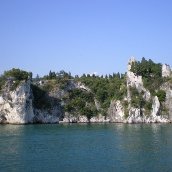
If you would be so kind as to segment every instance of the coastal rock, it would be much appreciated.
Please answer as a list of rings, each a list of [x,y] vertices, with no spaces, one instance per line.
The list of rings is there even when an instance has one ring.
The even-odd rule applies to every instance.
[[[135,87],[138,91],[139,93],[143,92],[144,93],[143,97],[147,100],[145,101],[149,101],[151,96],[150,92],[146,89],[144,88],[143,83],[142,76],[137,76],[135,73],[131,72],[131,69],[132,63],[135,63],[135,59],[133,56],[129,61],[128,65],[127,78],[127,87],[128,97],[127,95],[129,102],[131,99],[130,90],[129,92],[130,87]]]
[[[59,122],[62,123],[90,123],[88,122],[95,123],[105,123],[110,121],[110,120],[109,118],[105,118],[105,116],[102,116],[100,113],[98,116],[92,117],[89,121],[88,118],[86,116],[80,115],[75,115],[77,116],[68,113],[66,112],[64,117],[62,121]]]
[[[128,123],[146,123],[165,122],[170,122],[168,118],[165,116],[160,115],[160,103],[158,98],[156,95],[153,99],[152,110],[153,111],[149,113],[151,114],[146,115],[144,114],[145,110],[143,107],[143,109],[131,107],[130,100],[131,102],[131,96],[130,87],[135,87],[138,91],[139,93],[143,92],[143,97],[146,101],[150,101],[151,95],[149,91],[145,88],[144,87],[143,83],[142,76],[137,76],[135,73],[131,72],[131,67],[134,62],[135,64],[135,59],[132,57],[129,61],[128,65],[127,78],[127,99],[129,103],[129,111],[128,118],[125,120],[124,121]],[[169,76],[171,72],[169,66],[167,65],[163,65],[162,70],[162,74],[167,77],[168,76]],[[168,97],[171,97],[170,93],[168,90]],[[169,102],[167,103],[170,103],[170,101],[168,98]]]
[[[172,87],[171,83],[167,82],[165,83],[161,86],[161,89],[165,91],[166,93],[165,107],[167,108],[168,112],[168,117],[171,122],[172,122]]]
[[[49,109],[49,111],[45,110],[40,110],[36,109],[34,112],[34,116],[33,121],[35,123],[45,123],[43,124],[47,123],[51,123],[51,124],[55,123],[59,123],[59,112],[57,108],[54,108],[54,109],[50,111]]]
[[[132,107],[129,111],[129,116],[128,117],[125,121],[125,123],[141,123],[146,122],[145,117],[141,112],[141,109],[135,108]]]
[[[113,102],[112,100],[109,108],[108,111],[108,117],[110,118],[110,122],[123,122],[125,118],[124,109],[121,103],[121,101],[117,100],[119,101],[115,101],[115,99]]]
[[[163,64],[162,67],[162,77],[169,77],[171,74],[171,69],[169,65],[165,64]]]
[[[3,93],[0,97],[0,122],[5,123],[22,124],[31,123],[33,122],[34,112],[33,114],[32,98],[32,94],[30,86],[30,81],[26,81],[28,82],[23,82],[13,91],[10,90],[10,83],[6,83],[6,86],[4,91],[3,89]]]
[[[105,118],[105,116],[102,116],[100,113],[98,116],[94,117],[93,116],[90,120],[91,123],[105,123],[110,122],[110,119],[109,118]]]
[[[134,108],[132,107],[129,112],[129,115],[125,122],[128,123],[169,123],[170,121],[167,117],[159,114],[160,107],[160,103],[157,96],[156,95],[153,99],[152,110],[151,114],[145,115],[144,113],[144,109]]]
[[[64,117],[60,122],[61,123],[85,123],[89,122],[86,116],[79,115],[75,116],[74,115],[67,112],[65,112],[65,116]]]

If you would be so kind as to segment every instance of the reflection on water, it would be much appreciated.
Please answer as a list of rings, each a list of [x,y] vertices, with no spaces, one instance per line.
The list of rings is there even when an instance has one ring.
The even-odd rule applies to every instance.
[[[168,124],[64,124],[58,125],[0,125],[0,163],[1,171],[58,171],[83,171],[172,171],[172,125]]]

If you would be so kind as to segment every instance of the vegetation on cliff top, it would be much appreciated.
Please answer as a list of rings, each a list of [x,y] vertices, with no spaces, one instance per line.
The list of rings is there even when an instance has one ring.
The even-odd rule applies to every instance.
[[[0,76],[0,90],[2,89],[5,84],[6,80],[8,80],[15,81],[11,83],[11,91],[16,89],[18,85],[19,85],[21,81],[25,80],[25,81],[29,79],[30,78],[32,78],[32,74],[31,72],[27,72],[23,70],[14,68],[13,69],[6,71],[4,71],[3,75]]]
[[[161,104],[161,109],[163,110],[165,109],[163,103],[164,102],[165,102],[166,97],[166,93],[163,89],[162,91],[160,87],[164,82],[166,82],[170,79],[168,78],[163,78],[162,75],[162,64],[158,63],[154,63],[151,59],[147,60],[143,57],[141,61],[142,62],[137,61],[133,62],[131,66],[131,71],[137,75],[142,76],[144,87],[149,90],[152,96],[157,96]],[[131,94],[131,106],[135,107],[144,108],[146,112],[144,113],[150,114],[151,108],[152,110],[152,100],[146,101],[143,97],[142,93],[139,93],[136,88],[130,88]]]
[[[155,95],[155,91],[159,89],[160,86],[163,82],[164,81],[162,75],[162,64],[160,63],[154,63],[151,59],[147,60],[143,57],[141,61],[142,62],[137,61],[132,63],[131,70],[131,71],[137,75],[142,76],[144,85],[144,87],[150,91],[153,95]]]

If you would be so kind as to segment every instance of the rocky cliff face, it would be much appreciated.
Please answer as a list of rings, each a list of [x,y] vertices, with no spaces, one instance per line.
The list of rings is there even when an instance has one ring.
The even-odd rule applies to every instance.
[[[128,65],[127,78],[127,97],[128,107],[123,106],[121,101],[112,101],[109,109],[109,113],[110,121],[113,122],[135,123],[157,123],[157,122],[161,123],[166,122],[166,123],[171,121],[172,119],[172,91],[170,85],[166,83],[162,87],[162,89],[166,91],[166,103],[165,101],[166,106],[169,111],[168,114],[166,114],[162,116],[160,111],[161,109],[159,100],[157,96],[153,97],[148,90],[144,87],[143,83],[142,76],[137,76],[135,73],[131,72],[131,67],[132,63],[135,63],[135,59],[132,57],[129,61]],[[142,96],[145,101],[150,102],[152,101],[152,110],[147,115],[145,109],[140,107],[141,108],[132,107],[131,102],[131,88],[136,88],[139,93],[142,93]],[[165,77],[169,77],[171,72],[171,70],[168,65],[163,65],[162,70],[162,76]]]
[[[90,123],[102,122],[138,123],[172,122],[172,85],[169,79],[171,76],[171,68],[167,65],[162,65],[162,77],[164,77],[165,82],[161,85],[160,89],[165,91],[166,95],[165,103],[160,102],[158,97],[151,95],[150,91],[144,87],[142,76],[137,75],[131,71],[132,63],[135,63],[135,59],[131,58],[128,64],[128,69],[126,77],[126,81],[127,95],[124,96],[123,99],[117,100],[112,100],[105,116],[101,114],[104,110],[101,105],[94,96],[92,100],[92,104],[85,102],[85,106],[91,107],[93,104],[98,112],[97,116],[84,116],[79,113],[73,114],[65,111],[64,107],[66,98],[70,91],[75,89],[79,89],[88,93],[92,93],[91,89],[85,86],[83,83],[70,80],[67,84],[63,89],[53,83],[55,81],[52,81],[51,85],[46,85],[47,80],[37,84],[36,91],[30,80],[22,81],[14,88],[16,84],[14,80],[7,80],[5,86],[1,89],[0,98],[0,123],[22,124],[33,123],[77,123],[75,122],[83,123],[92,122]],[[134,106],[132,102],[132,88],[136,89],[141,96],[145,102],[150,102],[151,106],[148,111],[144,106],[142,108],[141,105]],[[47,90],[52,85],[51,91],[46,92],[41,90],[45,85]],[[164,109],[162,111],[162,105]],[[42,107],[41,109],[40,104]]]
[[[12,81],[8,81],[6,84],[2,94],[1,93],[0,100],[0,123],[9,123],[20,124],[31,123],[33,122],[34,112],[33,114],[32,99],[32,93],[30,87],[30,81],[24,82],[23,82],[13,91],[9,90],[11,89],[11,82],[14,82]]]
[[[81,89],[90,92],[90,89],[83,84],[79,82],[79,83],[72,81],[70,81],[70,83],[67,88],[63,89],[63,90],[58,88],[58,87],[47,93],[41,97],[39,95],[43,94],[44,93],[40,92],[37,93],[39,97],[40,99],[35,106],[34,104],[35,98],[33,94],[33,87],[31,87],[31,82],[30,80],[26,81],[23,81],[12,91],[15,81],[10,80],[6,84],[0,96],[0,123],[20,124],[37,123],[73,123],[80,122],[78,123],[97,122],[108,122],[108,119],[105,119],[105,116],[99,115],[88,120],[89,119],[85,116],[81,115],[73,115],[66,112],[64,112],[63,105],[64,104],[63,97],[65,97],[67,93],[67,91],[75,89]],[[37,104],[42,103],[43,99],[48,103],[48,108],[40,108]],[[95,105],[98,110],[100,107],[99,103],[95,98]]]
[[[110,122],[118,122],[120,123],[125,121],[124,107],[122,106],[121,101],[117,100],[118,101],[113,100],[115,101],[111,101],[110,108],[109,106],[108,113],[108,117],[110,120]]]
[[[128,123],[167,123],[171,121],[165,116],[160,115],[159,110],[160,112],[160,103],[157,96],[156,95],[153,99],[152,110],[150,114],[148,115],[147,116],[144,112],[145,110],[143,109],[131,107],[129,111],[129,115],[125,122]]]
[[[171,69],[169,65],[165,64],[163,64],[162,67],[162,77],[169,77],[171,74]]]
[[[137,76],[135,73],[131,72],[131,67],[132,63],[135,63],[135,58],[133,57],[129,60],[128,67],[127,76],[127,80],[128,98],[129,102],[131,100],[129,88],[131,87],[135,87],[138,91],[139,93],[143,91],[144,95],[144,97],[148,102],[151,96],[150,92],[148,91],[150,90],[145,89],[143,85],[143,83],[142,76]]]
[[[55,105],[51,108],[47,109],[39,109],[35,107],[33,101],[34,101],[34,97],[32,91],[31,85],[31,81],[30,80],[26,81],[21,81],[19,85],[14,89],[13,87],[15,83],[15,81],[9,80],[11,81],[7,81],[5,86],[0,96],[0,123],[20,124],[37,123],[58,123],[60,118],[62,115],[61,107],[60,107],[59,103],[53,104]],[[45,98],[52,103],[57,99],[53,98],[51,100],[51,96],[49,96]]]
[[[161,86],[162,87],[160,88],[166,92],[166,98],[165,105],[168,111],[168,118],[171,122],[172,120],[172,87],[171,83],[167,82],[165,83]]]

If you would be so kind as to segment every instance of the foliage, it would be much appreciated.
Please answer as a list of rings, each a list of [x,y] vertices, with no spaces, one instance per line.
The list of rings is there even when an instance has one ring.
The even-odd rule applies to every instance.
[[[152,109],[152,103],[150,102],[145,102],[145,106],[144,106],[146,110],[151,111]]]
[[[14,69],[9,70],[4,72],[4,74],[0,76],[0,90],[2,89],[5,84],[5,83],[7,80],[11,81],[10,89],[11,91],[15,90],[20,83],[21,81],[29,79],[29,78],[32,79],[32,74],[31,72],[27,72],[22,70],[13,68]]]
[[[4,77],[9,78],[11,77],[15,79],[13,80],[19,80],[17,81],[26,80],[30,78],[28,77],[32,77],[32,73],[27,72],[23,70],[12,68],[14,69],[8,70],[10,71],[5,71],[4,73]]]
[[[166,92],[163,90],[158,90],[158,93],[157,91],[156,95],[158,98],[160,102],[164,102],[166,98]]]
[[[107,74],[105,77],[101,76],[97,76],[93,75],[93,76],[83,74],[83,76],[76,79],[80,81],[90,88],[92,92],[100,103],[102,108],[105,109],[106,112],[108,108],[109,108],[111,100],[114,99],[118,100],[122,100],[126,94],[127,93],[126,80],[126,75],[122,75],[118,73],[116,75],[115,73],[113,74],[108,76]]]
[[[70,90],[67,98],[64,99],[66,100],[65,111],[66,111],[75,115],[85,115],[89,119],[93,116],[97,114],[98,111],[97,110],[95,106],[94,99],[94,95],[90,92],[79,89],[73,89],[75,90]]]
[[[0,91],[2,89],[5,84],[5,78],[2,74],[0,77]]]
[[[129,115],[129,109],[128,108],[129,104],[127,100],[125,100],[122,102],[123,108],[124,106],[124,111],[125,117],[126,119]]]
[[[145,113],[148,114],[150,114],[150,112],[152,109],[152,104],[150,99],[150,101],[146,101],[143,97],[143,96],[142,92],[139,93],[137,89],[132,87],[130,87],[131,97],[131,106],[133,107],[142,109],[143,108],[145,109]]]
[[[135,73],[137,75],[139,75],[146,78],[153,77],[162,77],[162,64],[158,63],[159,64],[154,63],[150,58],[148,61],[143,57],[140,63],[139,61],[137,62],[133,62],[132,66],[131,67],[131,71]]]
[[[68,73],[63,70],[62,70],[58,72],[57,73],[53,71],[53,73],[50,69],[49,75],[45,75],[43,78],[48,80],[55,79],[59,80],[62,79],[71,79],[74,77],[72,77],[70,72]]]
[[[137,61],[132,63],[131,67],[131,71],[138,75],[142,76],[143,78],[144,87],[148,89],[150,92],[154,94],[156,89],[158,89],[161,84],[163,83],[162,72],[162,64],[158,63],[157,64],[155,63],[151,60],[147,60],[143,57],[141,61],[142,62]]]

